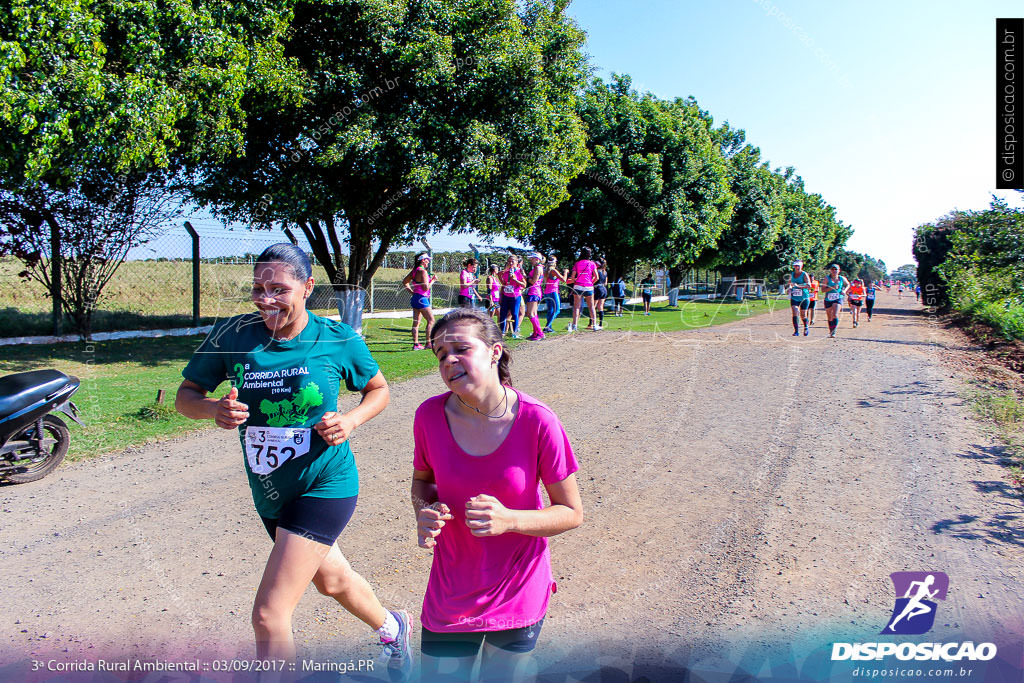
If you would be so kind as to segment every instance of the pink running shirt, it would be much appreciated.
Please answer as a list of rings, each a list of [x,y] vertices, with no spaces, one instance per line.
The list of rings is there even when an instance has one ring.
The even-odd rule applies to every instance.
[[[471,284],[474,278],[474,274],[467,270],[465,269],[460,271],[460,282],[462,286],[460,290],[460,296],[470,297],[472,296],[471,289]]]
[[[502,295],[507,297],[516,298],[522,295],[523,288],[519,284],[513,281],[513,275],[520,280],[524,280],[523,273],[519,268],[515,270],[507,273],[503,272],[501,275],[503,285],[502,290]]]
[[[574,266],[576,273],[576,278],[574,286],[585,287],[593,287],[596,280],[597,270],[596,264],[592,261],[585,259],[578,260]]]
[[[543,271],[542,266],[539,265],[531,271],[531,274],[536,275],[537,279],[533,285],[529,285],[526,291],[527,296],[534,295],[539,296],[541,295],[541,291],[543,275]]]
[[[550,596],[557,589],[550,568],[548,539],[510,532],[494,537],[474,537],[465,523],[466,501],[479,494],[493,495],[508,509],[544,509],[540,485],[560,482],[579,469],[567,436],[557,416],[547,406],[519,391],[520,409],[504,442],[493,452],[484,456],[469,456],[458,445],[450,431],[443,409],[451,391],[424,401],[416,411],[414,422],[414,468],[433,471],[440,501],[448,505],[455,519],[448,521],[437,538],[421,615],[422,626],[434,632],[472,632],[505,630],[532,625],[544,617]]]
[[[560,280],[556,277],[552,278],[550,274],[551,269],[547,269],[545,276],[544,294],[558,293]]]
[[[422,270],[427,275],[428,281],[427,283],[420,283],[413,280],[411,283],[411,287],[414,293],[426,296],[429,296],[431,292],[431,287],[432,281],[427,270],[421,266],[419,266],[414,270]]]

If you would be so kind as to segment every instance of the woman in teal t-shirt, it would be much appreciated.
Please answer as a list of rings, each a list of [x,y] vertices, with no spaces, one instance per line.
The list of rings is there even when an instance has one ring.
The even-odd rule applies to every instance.
[[[388,667],[404,675],[412,668],[409,649],[409,615],[403,610],[389,611],[380,604],[369,584],[351,568],[335,542],[354,512],[358,491],[358,475],[348,439],[355,428],[382,412],[389,400],[389,388],[361,337],[347,325],[308,313],[305,304],[314,283],[308,256],[290,243],[269,246],[255,262],[252,296],[257,312],[233,317],[215,325],[182,372],[184,379],[177,393],[176,408],[192,419],[213,419],[220,428],[238,430],[255,507],[274,542],[255,601],[252,616],[258,659],[295,659],[292,613],[309,582],[378,632],[388,658]],[[362,393],[360,405],[347,413],[336,412],[342,382],[348,390]],[[226,379],[232,386],[224,398],[207,397]]]

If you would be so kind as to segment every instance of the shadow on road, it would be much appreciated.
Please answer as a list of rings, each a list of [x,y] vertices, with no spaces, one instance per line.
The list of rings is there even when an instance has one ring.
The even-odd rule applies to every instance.
[[[1010,511],[994,514],[988,520],[976,515],[962,514],[952,519],[940,520],[932,525],[931,530],[937,534],[992,543],[1009,544],[1024,547],[1024,512],[1021,508],[1022,497],[1017,488],[1005,481],[970,481],[976,489],[984,493],[998,495],[1006,505],[1011,506]],[[1005,466],[1013,461],[1009,449],[1000,445],[986,446],[974,444],[968,452],[959,454],[958,457]]]

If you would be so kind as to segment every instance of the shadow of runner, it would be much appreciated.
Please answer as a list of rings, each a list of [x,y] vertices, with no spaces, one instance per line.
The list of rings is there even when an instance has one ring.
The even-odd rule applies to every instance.
[[[977,515],[960,514],[957,518],[937,521],[930,527],[933,532],[940,535],[947,535],[956,538],[979,540],[989,543],[1001,543],[1024,547],[1024,513],[1019,506],[1022,497],[1017,488],[1005,481],[983,481],[975,480],[970,482],[979,492],[999,495],[1004,501],[1004,505],[1013,505],[1013,511],[998,513],[986,520]],[[985,446],[974,444],[968,452],[959,454],[958,457],[1005,466],[1012,462],[1011,452],[1007,447],[999,445]]]
[[[932,341],[917,341],[886,339],[882,339],[848,336],[844,336],[844,343],[859,342],[865,342],[914,346],[926,346],[959,351],[975,351],[982,350],[984,346],[951,346]]]

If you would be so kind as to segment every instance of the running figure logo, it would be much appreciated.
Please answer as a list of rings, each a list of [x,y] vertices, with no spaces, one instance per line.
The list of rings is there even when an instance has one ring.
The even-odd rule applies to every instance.
[[[948,576],[944,572],[934,571],[930,572],[896,572],[890,575],[894,585],[897,598],[888,624],[881,633],[886,634],[917,635],[925,633],[932,628],[935,619],[937,606],[935,600],[945,600],[949,582]]]

